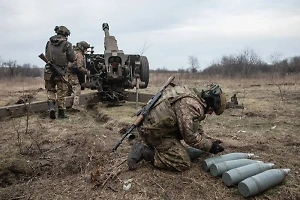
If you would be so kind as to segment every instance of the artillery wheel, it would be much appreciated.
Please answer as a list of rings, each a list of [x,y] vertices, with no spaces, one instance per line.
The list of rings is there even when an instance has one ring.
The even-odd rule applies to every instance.
[[[149,81],[149,65],[148,60],[146,56],[141,56],[140,59],[141,67],[140,78],[142,82],[145,82],[145,86],[141,87],[142,89],[147,88]]]

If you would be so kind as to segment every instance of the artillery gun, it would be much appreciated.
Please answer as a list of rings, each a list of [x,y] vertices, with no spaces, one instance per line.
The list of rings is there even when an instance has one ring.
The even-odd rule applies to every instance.
[[[103,102],[117,103],[126,101],[126,94],[125,89],[133,89],[134,87],[143,89],[148,87],[149,79],[149,65],[147,57],[136,54],[124,54],[123,50],[119,50],[115,37],[110,35],[109,30],[109,26],[106,22],[101,25],[105,35],[104,40],[104,49],[105,49],[103,54],[95,54],[92,46],[90,52],[85,55],[85,67],[90,71],[90,75],[87,76],[85,81],[81,84],[82,88],[89,88],[93,90],[97,90],[101,97]]]

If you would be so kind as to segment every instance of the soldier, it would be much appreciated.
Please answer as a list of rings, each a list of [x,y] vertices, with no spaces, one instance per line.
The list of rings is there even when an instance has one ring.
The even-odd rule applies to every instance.
[[[68,96],[70,96],[73,90],[73,94],[74,98],[73,101],[72,108],[81,110],[78,108],[79,102],[79,97],[81,93],[81,86],[79,80],[80,77],[82,77],[82,73],[85,74],[89,74],[89,72],[84,66],[84,55],[87,51],[88,48],[90,48],[90,46],[87,42],[83,41],[79,42],[78,42],[74,48],[76,56],[76,58],[75,62],[69,64],[67,74],[68,72],[68,81],[71,83],[72,87],[72,91],[68,91]]]
[[[70,42],[68,42],[68,36],[70,36],[70,31],[64,26],[56,26],[54,30],[57,35],[52,36],[46,45],[45,51],[45,55],[48,60],[54,64],[59,67],[65,72],[69,62],[74,62],[75,58],[75,53]],[[67,90],[67,86],[61,79],[58,75],[52,72],[50,68],[46,64],[44,72],[45,87],[47,91],[48,100],[48,104],[50,112],[50,119],[56,119],[55,108],[55,102],[58,106],[58,118],[69,118],[65,113],[65,97]]]
[[[150,161],[156,167],[170,170],[183,171],[189,168],[192,160],[199,158],[203,151],[215,154],[221,152],[225,149],[220,145],[221,141],[213,139],[204,134],[200,121],[204,120],[206,114],[212,114],[213,112],[218,115],[222,114],[225,109],[226,105],[225,95],[218,85],[212,85],[208,90],[199,92],[197,89],[190,89],[185,86],[174,86],[169,85],[164,92],[162,96],[145,118],[142,125],[138,130],[142,139],[146,145],[139,143],[134,144],[128,157],[127,163],[131,171],[137,169],[137,163],[142,160]],[[185,148],[180,140],[182,140],[191,147]]]

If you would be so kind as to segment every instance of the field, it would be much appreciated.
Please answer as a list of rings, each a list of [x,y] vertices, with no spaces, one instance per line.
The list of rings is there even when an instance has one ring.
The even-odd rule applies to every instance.
[[[183,172],[173,172],[156,169],[146,162],[141,162],[137,171],[129,171],[126,163],[126,159],[131,147],[130,142],[124,141],[115,153],[111,153],[112,148],[119,140],[124,132],[135,119],[136,108],[134,103],[129,102],[122,106],[116,107],[106,107],[100,103],[92,108],[79,112],[68,111],[69,119],[59,120],[49,120],[47,112],[31,113],[22,117],[1,119],[0,124],[1,131],[0,144],[0,199],[4,200],[15,199],[55,199],[59,200],[78,199],[82,200],[91,199],[167,199],[201,199],[205,200],[218,199],[226,200],[243,199],[236,187],[227,187],[222,181],[220,177],[216,178],[201,169],[200,161],[213,155],[205,154],[193,163],[190,170]],[[209,78],[201,79],[175,74],[176,83],[202,88],[211,83],[220,84],[228,99],[236,92],[240,104],[244,105],[245,109],[227,109],[221,116],[209,115],[203,122],[204,131],[213,137],[223,140],[225,148],[223,154],[237,152],[254,153],[258,160],[275,163],[275,168],[287,168],[291,170],[283,183],[259,195],[247,199],[292,200],[300,200],[300,102],[300,78],[292,76],[283,78],[235,79],[230,80]],[[11,105],[29,96],[34,100],[46,100],[43,79],[21,79],[11,80],[1,80],[0,106]],[[155,94],[171,74],[151,74],[149,87],[141,92]],[[131,183],[131,187],[127,190],[122,189],[126,181]]]

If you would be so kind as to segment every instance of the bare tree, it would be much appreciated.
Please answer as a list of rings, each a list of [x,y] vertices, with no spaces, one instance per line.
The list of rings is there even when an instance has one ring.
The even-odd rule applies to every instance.
[[[248,76],[252,73],[254,73],[254,68],[259,66],[263,63],[262,62],[258,55],[254,50],[248,47],[246,47],[238,57],[237,59],[242,71],[242,75],[245,77],[250,77]]]
[[[280,68],[282,64],[281,58],[283,54],[279,52],[275,52],[269,56],[269,59],[272,65],[270,66],[272,66],[272,70],[270,74],[271,74],[271,80],[272,80],[276,77],[274,77],[277,71],[278,73],[280,70]]]
[[[189,56],[188,59],[189,66],[189,70],[191,73],[195,73],[198,72],[199,66],[199,62],[197,57],[195,56]]]
[[[274,65],[278,63],[280,62],[278,61],[280,61],[283,54],[279,52],[275,52],[269,56],[269,58],[270,62]]]
[[[294,72],[300,72],[300,56],[295,56],[291,58],[289,64],[289,72],[293,73]]]
[[[17,66],[17,62],[15,61],[11,61],[11,60],[7,62],[2,63],[4,64],[4,68],[5,66],[8,70],[8,77],[13,77],[16,73]]]
[[[30,63],[26,63],[22,65],[17,64],[17,61],[3,61],[0,56],[0,78],[4,78],[23,77],[41,77],[43,72],[43,70],[37,66],[35,65],[31,65]]]

